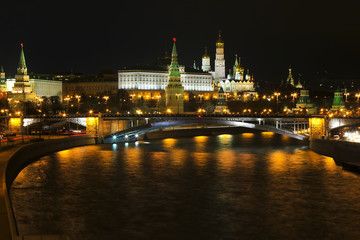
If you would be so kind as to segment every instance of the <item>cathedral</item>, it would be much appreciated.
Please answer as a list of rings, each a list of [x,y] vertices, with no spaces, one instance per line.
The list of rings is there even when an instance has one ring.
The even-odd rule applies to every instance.
[[[202,69],[204,72],[208,72],[212,74],[215,81],[214,91],[216,89],[222,88],[225,94],[226,93],[251,92],[255,94],[254,80],[253,76],[249,72],[249,68],[245,74],[244,71],[244,67],[241,66],[240,62],[240,58],[236,55],[232,73],[230,69],[226,78],[225,75],[225,69],[224,46],[224,42],[221,36],[221,32],[219,32],[219,37],[216,43],[215,67],[215,71],[211,71],[210,61],[210,57],[207,53],[207,49],[205,49],[205,53],[202,58]]]

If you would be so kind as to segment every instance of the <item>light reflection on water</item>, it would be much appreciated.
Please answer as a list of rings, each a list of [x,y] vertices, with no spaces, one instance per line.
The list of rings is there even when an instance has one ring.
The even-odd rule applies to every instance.
[[[357,175],[344,171],[334,163],[333,159],[313,153],[293,139],[269,133],[256,134],[222,135],[209,137],[205,136],[177,139],[170,138],[156,141],[108,145],[86,146],[63,151],[47,156],[25,168],[19,175],[13,185],[11,196],[19,229],[22,234],[47,234],[66,233],[73,239],[360,239],[360,180]]]

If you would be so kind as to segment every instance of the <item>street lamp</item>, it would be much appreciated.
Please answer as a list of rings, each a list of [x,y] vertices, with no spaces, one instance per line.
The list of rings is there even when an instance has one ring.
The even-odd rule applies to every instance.
[[[77,99],[78,103],[78,112],[77,113],[79,114],[80,105],[80,101],[81,97],[80,95],[76,95],[75,98]]]
[[[109,97],[110,96],[103,96],[104,101],[105,99],[106,109],[106,113],[108,111],[107,106],[108,101]]]
[[[274,92],[274,96],[276,96],[276,106],[277,110],[276,108],[277,112],[279,112],[278,109],[278,98],[280,95],[280,93],[278,92]]]
[[[66,101],[67,101],[67,113],[69,113],[69,104],[70,98],[68,95],[67,97],[63,99]]]
[[[349,94],[350,96],[350,93],[346,92],[344,93],[345,97],[345,102],[347,102],[347,98]]]
[[[274,96],[276,96],[276,99],[278,103],[278,98],[280,95],[280,93],[278,92],[274,92]]]
[[[293,98],[293,102],[295,102],[295,98],[297,97],[297,93],[295,92],[291,94],[292,98]]]
[[[359,102],[360,94],[360,93],[356,93],[355,96],[357,98],[357,102]]]

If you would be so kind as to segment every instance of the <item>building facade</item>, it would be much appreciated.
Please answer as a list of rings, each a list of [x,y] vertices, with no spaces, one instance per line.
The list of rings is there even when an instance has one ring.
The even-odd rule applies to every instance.
[[[4,66],[1,66],[0,71],[0,92],[6,92],[7,90],[6,80],[5,73],[3,67]]]
[[[131,70],[118,70],[118,89],[133,90],[155,90],[159,91],[160,90],[164,91],[168,81],[168,77],[169,71],[159,69],[155,70],[150,70],[135,69]],[[180,75],[180,79],[185,91],[213,91],[213,82],[212,75],[208,73],[192,72],[185,72],[184,67],[179,67]]]

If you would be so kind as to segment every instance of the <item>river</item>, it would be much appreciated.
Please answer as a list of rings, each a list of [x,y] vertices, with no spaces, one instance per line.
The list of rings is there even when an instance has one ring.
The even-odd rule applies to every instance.
[[[236,135],[202,136],[176,139],[170,138],[160,140],[122,144],[85,146],[62,151],[46,156],[28,166],[21,172],[12,185],[11,197],[18,226],[20,233],[25,235],[46,234],[67,234],[72,240],[81,239],[158,239],[215,239],[219,240],[232,239],[360,239],[360,179],[357,174],[345,171],[330,158],[314,153],[301,143],[291,138],[270,133],[244,133]]]

